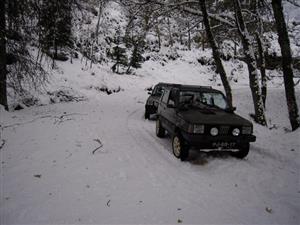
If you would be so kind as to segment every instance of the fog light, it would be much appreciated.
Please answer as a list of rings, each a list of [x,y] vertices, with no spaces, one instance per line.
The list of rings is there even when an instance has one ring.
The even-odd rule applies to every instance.
[[[248,126],[244,126],[242,129],[242,134],[247,134],[248,135],[252,134],[252,127]]]
[[[195,125],[193,126],[194,130],[193,128],[193,133],[197,133],[202,134],[204,133],[204,125]]]
[[[232,135],[235,136],[239,136],[240,132],[241,131],[237,128],[235,128],[234,130],[233,128]]]
[[[218,134],[218,129],[216,127],[212,127],[214,128],[211,128],[210,133],[212,136],[217,136]]]

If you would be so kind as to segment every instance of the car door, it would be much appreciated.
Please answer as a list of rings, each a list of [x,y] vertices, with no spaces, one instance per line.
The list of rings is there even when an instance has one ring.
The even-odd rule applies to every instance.
[[[159,102],[158,111],[158,115],[162,124],[162,125],[166,130],[168,127],[168,123],[167,106],[168,98],[169,100],[170,89],[165,89],[162,96],[160,101]]]
[[[166,127],[167,125],[166,129],[170,132],[169,133],[173,134],[175,130],[176,126],[177,116],[177,109],[176,109],[178,102],[178,96],[179,92],[177,88],[172,88],[170,91],[166,106],[165,115],[166,113],[167,122],[168,120]]]

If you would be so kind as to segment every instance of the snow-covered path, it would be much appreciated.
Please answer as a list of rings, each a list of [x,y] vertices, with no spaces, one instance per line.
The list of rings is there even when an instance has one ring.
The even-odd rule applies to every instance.
[[[0,210],[1,224],[135,224],[139,223],[156,224],[192,223],[199,224],[298,224],[300,220],[299,211],[300,200],[299,177],[299,133],[285,133],[282,127],[272,130],[256,126],[255,131],[259,136],[257,142],[253,144],[249,156],[244,160],[238,160],[224,154],[217,155],[204,153],[192,154],[188,162],[181,162],[172,155],[170,138],[158,139],[155,135],[155,121],[143,120],[144,104],[147,94],[142,90],[121,92],[107,97],[103,95],[83,102],[43,106],[11,113],[1,112],[0,122],[2,126],[0,139],[6,141],[1,151],[1,203]],[[249,94],[243,90],[234,90],[239,94],[238,105],[243,110],[239,111],[246,116],[251,103]],[[282,90],[275,90],[269,94],[272,101],[277,101],[284,106],[284,101],[277,99]]]

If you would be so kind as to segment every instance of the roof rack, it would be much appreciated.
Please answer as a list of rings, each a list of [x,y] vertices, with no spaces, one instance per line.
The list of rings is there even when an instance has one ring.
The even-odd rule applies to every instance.
[[[184,88],[199,89],[199,88],[206,89],[212,89],[212,86],[208,86],[194,85],[181,84],[171,83],[161,83],[163,82],[157,84],[163,85],[167,87],[173,87]]]

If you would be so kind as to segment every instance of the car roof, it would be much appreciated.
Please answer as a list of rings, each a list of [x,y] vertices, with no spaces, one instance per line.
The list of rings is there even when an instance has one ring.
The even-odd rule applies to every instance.
[[[221,91],[214,89],[210,86],[206,86],[194,85],[189,85],[177,84],[174,84],[166,86],[166,88],[170,88],[170,89],[174,87],[179,89],[180,90],[185,90],[189,91],[188,90],[192,91],[192,90],[196,91],[203,90],[201,91],[216,92],[221,92]]]
[[[181,84],[171,83],[167,83],[161,82],[156,85],[154,86],[161,86],[166,87],[173,86],[177,86]]]

